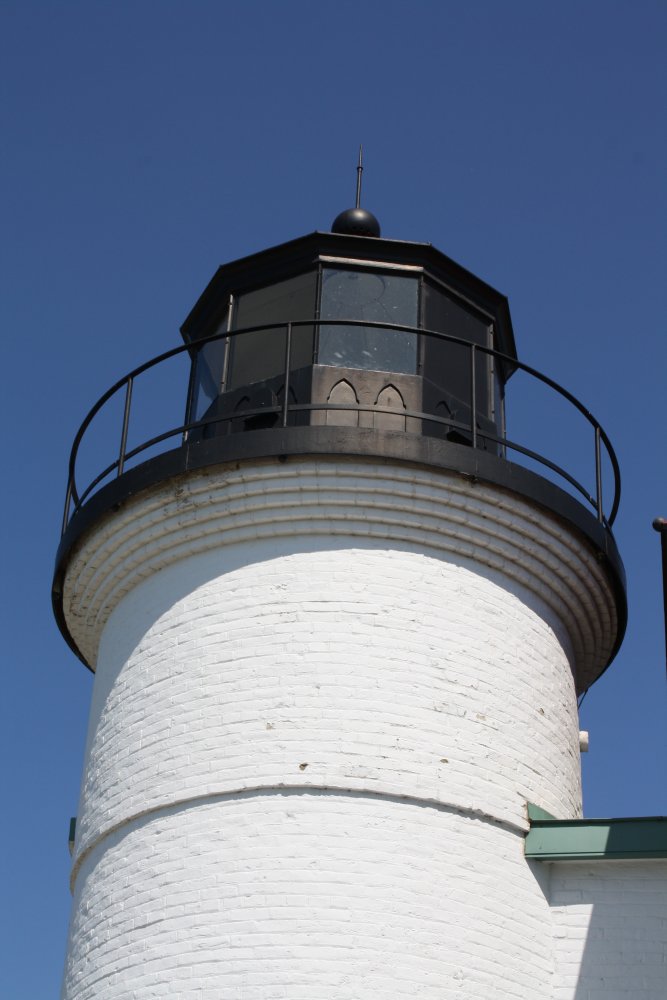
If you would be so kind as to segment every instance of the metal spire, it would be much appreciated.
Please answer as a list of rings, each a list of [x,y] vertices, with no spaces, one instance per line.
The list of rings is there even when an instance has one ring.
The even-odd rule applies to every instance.
[[[360,209],[361,191],[363,167],[362,158],[363,153],[362,150],[362,146],[360,143],[357,170],[356,197],[356,201],[355,208]]]

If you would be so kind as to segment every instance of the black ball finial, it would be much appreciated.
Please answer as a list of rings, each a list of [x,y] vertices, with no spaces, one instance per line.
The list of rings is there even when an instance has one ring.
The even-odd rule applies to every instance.
[[[358,207],[345,210],[336,217],[332,225],[332,232],[345,235],[356,235],[370,237],[380,237],[381,233],[380,225],[376,217],[366,209]]]

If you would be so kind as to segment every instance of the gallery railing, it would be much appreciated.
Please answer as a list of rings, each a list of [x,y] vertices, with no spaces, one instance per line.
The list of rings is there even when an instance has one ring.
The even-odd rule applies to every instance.
[[[620,471],[615,453],[607,435],[599,423],[577,398],[553,380],[533,368],[499,352],[444,333],[399,325],[339,319],[330,321],[308,320],[279,324],[273,323],[226,332],[169,350],[136,368],[113,385],[90,410],[76,434],[70,454],[67,491],[63,521],[63,533],[76,513],[107,479],[123,475],[129,461],[175,438],[183,443],[196,431],[245,418],[275,414],[277,427],[287,427],[295,413],[313,411],[350,411],[395,414],[395,409],[376,405],[346,404],[323,402],[298,403],[290,399],[290,384],[293,330],[300,327],[320,328],[325,326],[373,328],[437,339],[467,349],[469,357],[469,421],[463,422],[430,412],[401,410],[402,416],[421,420],[431,425],[443,425],[446,431],[464,433],[471,448],[488,447],[488,443],[496,445],[504,458],[510,453],[517,461],[528,460],[549,471],[572,492],[592,507],[598,520],[610,528],[617,514],[620,498]],[[590,492],[567,470],[541,453],[507,437],[504,432],[494,433],[485,425],[483,431],[478,425],[477,357],[481,354],[492,356],[495,365],[505,366],[508,371],[519,371],[551,390],[582,416],[591,428],[591,468],[594,473],[594,487]],[[192,407],[198,354],[208,344],[263,331],[276,331],[285,330],[285,349],[282,376],[281,398],[276,405],[219,413],[196,420],[187,419]],[[186,395],[186,421],[169,428],[128,449],[128,434],[131,424],[134,388],[138,379],[172,359],[187,352],[190,356],[190,372]],[[122,417],[118,429],[118,455],[103,468],[80,490],[77,480],[77,465],[81,448],[100,414],[109,402],[122,397]],[[603,502],[603,460],[606,456],[611,472],[611,503],[606,514]]]

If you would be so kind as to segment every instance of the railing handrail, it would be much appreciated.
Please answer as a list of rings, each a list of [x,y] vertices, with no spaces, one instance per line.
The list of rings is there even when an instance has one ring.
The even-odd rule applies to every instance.
[[[121,475],[127,460],[170,437],[241,415],[237,414],[184,423],[156,436],[127,452],[126,448],[133,386],[136,379],[147,371],[181,354],[190,353],[193,367],[197,353],[208,344],[253,333],[281,329],[287,332],[285,358],[286,383],[283,402],[277,408],[262,408],[262,413],[282,412],[285,424],[289,412],[300,410],[346,409],[361,412],[394,412],[388,408],[323,403],[290,405],[288,399],[288,383],[290,372],[291,338],[293,328],[339,326],[386,330],[426,336],[466,348],[471,353],[472,409],[474,415],[475,384],[474,361],[477,351],[490,356],[506,365],[511,371],[520,370],[547,386],[569,402],[591,425],[595,433],[595,464],[597,497],[593,498],[569,473],[545,457],[503,436],[498,437],[487,431],[477,432],[476,421],[472,419],[473,448],[478,434],[484,439],[521,453],[555,471],[574,487],[595,507],[599,520],[610,527],[616,518],[620,500],[620,469],[615,451],[604,429],[589,410],[570,392],[549,376],[507,354],[451,334],[402,324],[338,318],[330,320],[314,319],[274,322],[221,332],[167,350],[136,367],[112,385],[89,410],[74,438],[68,464],[68,483],[63,525],[63,533],[70,520],[99,483],[115,470]],[[126,392],[119,457],[94,478],[79,496],[76,484],[76,466],[80,444],[93,420],[103,407],[123,388]],[[610,515],[605,517],[602,509],[600,444],[604,445],[613,472],[614,494]],[[423,412],[404,411],[405,415],[454,426],[456,421]],[[74,511],[69,513],[73,501]],[[245,416],[252,411],[242,411]]]

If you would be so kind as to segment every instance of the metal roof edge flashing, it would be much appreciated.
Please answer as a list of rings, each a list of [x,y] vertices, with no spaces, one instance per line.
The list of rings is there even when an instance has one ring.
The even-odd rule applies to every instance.
[[[569,861],[667,859],[667,816],[560,820],[529,802],[527,808],[530,828],[525,840],[525,855],[528,859],[546,862]]]

